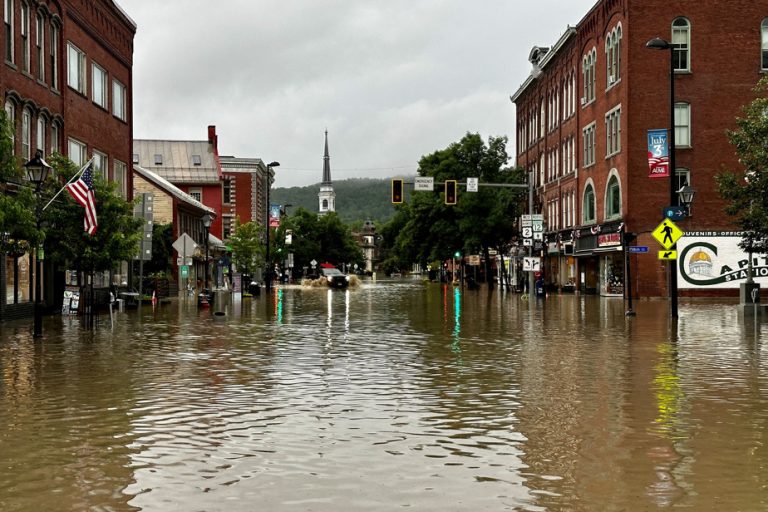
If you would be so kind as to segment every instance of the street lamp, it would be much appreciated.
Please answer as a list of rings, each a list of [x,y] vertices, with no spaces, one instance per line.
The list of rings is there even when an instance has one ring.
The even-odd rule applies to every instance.
[[[204,290],[204,294],[206,294],[206,298],[208,298],[208,289],[209,259],[209,230],[212,223],[213,218],[208,212],[202,216],[201,220],[205,231],[205,269]]]
[[[646,46],[648,49],[659,50],[668,50],[670,54],[669,86],[670,94],[669,141],[669,156],[670,200],[670,206],[674,207],[678,205],[678,194],[675,186],[676,176],[675,147],[675,72],[674,53],[675,45],[663,39],[657,37],[647,41]],[[670,313],[673,318],[678,318],[678,296],[677,283],[676,260],[669,260],[668,264],[669,278]]]
[[[266,246],[265,269],[265,286],[267,294],[271,292],[271,273],[272,271],[270,263],[270,193],[272,172],[272,168],[275,167],[280,166],[280,162],[274,161],[267,165],[268,169],[266,180]]]
[[[41,225],[41,202],[40,200],[42,184],[46,179],[51,168],[45,161],[42,156],[42,151],[37,150],[35,157],[24,164],[28,177],[29,181],[35,185],[36,204],[35,209],[35,215],[37,236],[39,236]],[[41,301],[42,289],[41,282],[42,274],[40,266],[40,253],[42,244],[41,240],[35,249],[35,255],[32,276],[35,288],[34,309],[34,318],[33,337],[42,337],[42,320]]]

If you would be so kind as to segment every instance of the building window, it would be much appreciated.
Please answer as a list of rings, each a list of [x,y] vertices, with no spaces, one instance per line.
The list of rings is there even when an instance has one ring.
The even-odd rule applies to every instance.
[[[27,161],[31,159],[31,132],[32,116],[30,111],[25,108],[22,113],[22,131],[21,135],[22,151],[21,157]]]
[[[223,181],[223,188],[222,186],[223,194],[223,204],[232,204],[232,180],[226,177]]]
[[[621,107],[616,107],[605,116],[606,134],[606,157],[614,155],[621,151]]]
[[[690,71],[690,22],[685,18],[681,17],[675,19],[672,24],[673,66],[676,71]]]
[[[68,153],[69,159],[79,167],[81,167],[86,163],[87,159],[87,149],[86,145],[74,139],[70,138],[68,142],[69,146],[68,149]]]
[[[74,89],[82,94],[86,94],[85,81],[85,54],[76,47],[70,43],[68,43],[67,52],[67,64],[68,66],[67,81],[68,86]]]
[[[679,190],[684,186],[691,186],[691,177],[690,170],[685,168],[677,168],[675,173],[676,179],[675,190]]]
[[[36,149],[40,150],[45,155],[45,146],[46,124],[46,120],[42,116],[38,117],[36,135]]]
[[[691,147],[691,134],[690,103],[675,103],[675,147]]]
[[[31,45],[30,36],[30,9],[28,4],[22,1],[21,8],[21,24],[20,31],[22,46],[22,70],[28,74],[30,70],[30,43]]]
[[[125,163],[118,160],[114,160],[114,181],[117,185],[117,189],[120,194],[124,199],[127,198],[127,166]]]
[[[768,70],[768,18],[766,18],[762,21],[761,28],[761,70]]]
[[[607,88],[611,87],[620,79],[621,57],[621,44],[622,32],[621,25],[616,26],[606,38],[606,46],[607,78]]]
[[[94,151],[93,154],[94,159],[93,161],[93,165],[98,174],[104,179],[108,179],[108,159],[107,155],[98,151]]]
[[[590,184],[588,184],[585,190],[584,195],[582,213],[583,211],[583,223],[586,224],[595,222],[595,196],[593,186]]]
[[[124,121],[126,120],[126,90],[124,85],[117,80],[113,80],[113,115],[118,118]]]
[[[45,36],[45,21],[42,14],[38,13],[36,19],[36,48],[37,70],[37,78],[41,81],[45,81],[45,72],[44,74],[45,66],[44,44]]]
[[[583,66],[582,72],[583,76],[583,92],[582,105],[589,103],[595,99],[595,74],[596,50],[593,48],[583,59],[582,67]]]
[[[154,154],[154,164],[157,165],[163,165],[163,155],[161,154]]]
[[[93,102],[103,108],[107,108],[107,75],[106,71],[94,63],[92,66],[92,89],[91,93]]]
[[[6,50],[5,55],[6,61],[13,63],[15,62],[14,57],[14,0],[4,0],[4,14],[5,36],[5,48]]]
[[[619,181],[617,177],[614,174],[609,180],[606,188],[605,207],[605,219],[613,219],[621,216],[621,197]]]
[[[192,160],[193,166],[201,166],[201,155],[192,155]]]
[[[59,27],[52,23],[49,33],[50,34],[49,55],[50,81],[50,85],[54,90],[58,90],[58,57],[59,53],[58,49],[59,33]]]
[[[190,189],[189,194],[191,197],[197,201],[202,203],[202,189],[198,188],[194,188],[196,189]]]
[[[16,126],[15,109],[15,105],[10,101],[6,101],[5,108],[10,134],[11,145],[13,153],[15,154],[15,140]]]
[[[583,167],[587,167],[593,165],[595,162],[595,131],[596,125],[593,123],[586,127],[583,131]]]
[[[54,121],[51,125],[51,154],[56,153],[61,153],[60,144],[60,129],[59,125]]]

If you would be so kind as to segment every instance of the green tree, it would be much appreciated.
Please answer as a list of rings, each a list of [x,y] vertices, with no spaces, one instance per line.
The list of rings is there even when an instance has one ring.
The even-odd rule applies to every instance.
[[[233,234],[230,236],[229,243],[232,249],[232,261],[243,274],[247,276],[251,276],[253,271],[258,268],[263,266],[264,262],[264,254],[265,246],[262,241],[263,237],[264,228],[260,225],[254,222],[240,223],[238,217]]]
[[[502,188],[480,187],[478,192],[459,191],[458,205],[445,205],[442,189],[436,194],[414,193],[410,202],[400,207],[406,220],[396,218],[398,233],[387,259],[388,264],[411,262],[417,262],[425,266],[429,261],[450,259],[457,250],[465,254],[472,252],[482,252],[487,263],[490,259],[490,249],[505,251],[516,233],[514,220],[519,216],[525,195],[524,188]],[[420,159],[418,172],[420,176],[432,176],[437,183],[449,180],[465,181],[469,177],[476,177],[482,183],[524,184],[525,174],[521,169],[507,168],[506,137],[489,137],[487,145],[478,134],[468,133],[459,141]]]
[[[118,194],[115,184],[104,180],[97,174],[94,179],[98,228],[93,236],[88,235],[83,228],[84,210],[63,191],[43,213],[42,219],[45,225],[46,241],[45,239],[46,258],[58,262],[72,264],[77,270],[88,271],[105,271],[114,269],[119,262],[131,260],[135,256],[141,236],[142,220],[133,218],[133,205],[125,200]],[[69,159],[55,154],[49,161],[58,180],[50,180],[46,183],[44,196],[50,197],[60,189],[59,179],[64,184],[79,170]]]
[[[737,172],[732,170],[715,175],[720,195],[728,202],[725,210],[743,232],[742,239],[739,245],[742,249],[751,253],[768,254],[768,78],[762,78],[755,88],[756,98],[743,109],[743,117],[736,119],[737,129],[728,132],[729,141],[734,147],[743,169]]]
[[[30,247],[37,244],[41,239],[41,234],[37,231],[34,214],[35,208],[35,198],[32,187],[24,181],[23,172],[18,160],[14,155],[10,129],[6,114],[3,109],[0,113],[0,252],[15,253],[22,253],[28,251]]]
[[[168,276],[172,269],[172,259],[173,255],[172,240],[173,224],[158,224],[153,224],[152,243],[152,259],[144,264],[144,273],[147,275],[157,275]]]

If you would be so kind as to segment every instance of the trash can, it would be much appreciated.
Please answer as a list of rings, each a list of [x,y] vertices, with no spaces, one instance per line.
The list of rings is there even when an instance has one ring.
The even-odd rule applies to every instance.
[[[253,281],[249,283],[248,289],[248,293],[252,295],[256,296],[260,295],[260,287],[259,283]]]

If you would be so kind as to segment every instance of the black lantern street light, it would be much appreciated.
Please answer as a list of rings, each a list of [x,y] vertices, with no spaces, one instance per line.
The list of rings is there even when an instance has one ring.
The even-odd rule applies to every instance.
[[[647,41],[646,46],[648,49],[659,50],[666,50],[670,51],[669,88],[670,99],[669,104],[670,111],[669,120],[669,133],[668,137],[669,149],[669,166],[670,190],[669,194],[670,204],[673,207],[678,206],[678,191],[675,185],[676,177],[675,146],[675,64],[674,53],[675,45],[663,39],[657,37]],[[672,318],[678,318],[678,298],[677,281],[676,260],[669,260],[668,264],[669,278],[670,313]]]
[[[35,212],[36,228],[39,237],[41,226],[41,188],[48,175],[51,168],[43,158],[42,151],[38,150],[34,158],[28,161],[24,166],[26,170],[29,181],[35,185],[35,191],[36,199]],[[42,274],[40,264],[40,253],[42,246],[42,241],[40,241],[35,249],[35,255],[32,274],[35,294],[34,301],[34,318],[33,337],[42,337],[42,313],[41,308],[42,282]]]
[[[272,270],[270,260],[270,193],[272,178],[272,168],[280,166],[280,162],[274,161],[267,165],[266,188],[266,213],[265,232],[266,242],[265,265],[265,287],[267,293],[271,293],[271,276]]]
[[[210,227],[212,223],[213,218],[208,212],[202,216],[201,220],[205,231],[205,268],[204,291],[206,295],[206,299],[208,297],[209,289],[208,290],[209,282],[208,278],[209,272],[209,233]]]

